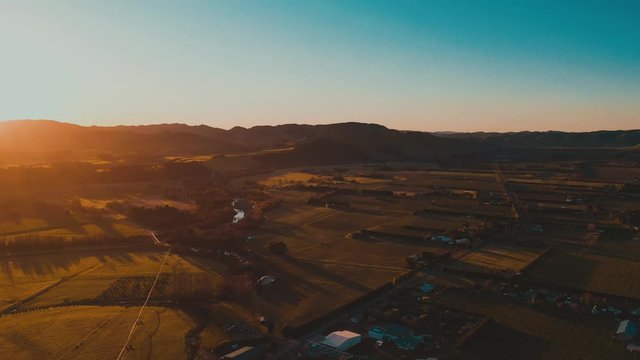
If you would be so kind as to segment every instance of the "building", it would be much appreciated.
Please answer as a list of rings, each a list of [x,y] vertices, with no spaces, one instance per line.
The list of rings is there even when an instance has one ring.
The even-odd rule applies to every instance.
[[[358,344],[362,341],[362,335],[346,330],[342,330],[333,332],[325,337],[321,343],[341,351],[345,351],[354,346]]]
[[[265,286],[273,284],[277,279],[273,276],[268,275],[264,275],[257,280],[257,283],[262,286]]]
[[[384,326],[372,326],[369,330],[368,334],[371,338],[382,341],[392,341],[399,349],[406,350],[414,350],[422,343],[423,339],[422,335],[415,335],[411,329],[401,324],[391,324]]]
[[[638,332],[638,325],[634,321],[628,320],[620,321],[616,330],[615,336],[617,340],[622,340],[626,341],[633,340],[637,336]]]

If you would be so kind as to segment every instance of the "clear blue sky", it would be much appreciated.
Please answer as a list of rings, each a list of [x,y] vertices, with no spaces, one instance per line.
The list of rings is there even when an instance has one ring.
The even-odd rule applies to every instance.
[[[541,1],[470,1],[377,1],[373,0],[225,1],[27,1],[0,1],[0,119],[42,118],[97,125],[179,122],[223,127],[286,123],[374,122],[401,129],[474,131],[623,129],[640,127],[640,1]]]

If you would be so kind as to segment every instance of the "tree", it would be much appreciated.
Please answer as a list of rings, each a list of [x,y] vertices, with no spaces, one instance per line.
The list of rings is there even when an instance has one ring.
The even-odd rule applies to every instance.
[[[287,254],[288,250],[287,245],[282,241],[273,241],[269,243],[268,248],[270,252],[276,255],[280,255],[281,256]]]

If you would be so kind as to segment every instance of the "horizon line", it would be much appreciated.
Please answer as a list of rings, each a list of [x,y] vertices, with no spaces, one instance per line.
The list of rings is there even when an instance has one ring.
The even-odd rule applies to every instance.
[[[83,124],[75,122],[43,118],[39,119],[24,118],[22,119],[1,119],[0,123],[17,122],[49,122],[61,124],[72,125],[87,128],[106,128],[129,127],[162,126],[179,125],[193,127],[199,127],[203,126],[214,129],[229,131],[235,128],[250,129],[258,127],[297,126],[325,126],[345,124],[357,124],[381,126],[387,129],[403,132],[416,132],[440,134],[483,134],[500,134],[523,133],[547,133],[551,132],[564,133],[584,133],[607,132],[634,131],[640,131],[640,128],[630,128],[602,129],[577,131],[553,129],[537,130],[532,130],[528,129],[522,130],[501,131],[491,130],[461,131],[451,130],[418,130],[393,128],[380,123],[361,121],[341,121],[325,123],[317,123],[313,124],[305,123],[296,123],[262,124],[247,126],[238,125],[228,128],[213,126],[209,124],[199,123],[173,122],[143,123],[122,123],[109,125],[87,124]]]

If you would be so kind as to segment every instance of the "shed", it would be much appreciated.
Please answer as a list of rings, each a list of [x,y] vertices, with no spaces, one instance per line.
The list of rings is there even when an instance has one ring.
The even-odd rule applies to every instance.
[[[362,338],[360,334],[356,333],[346,330],[342,330],[333,332],[325,337],[321,343],[323,344],[342,351],[345,351],[361,342]]]

